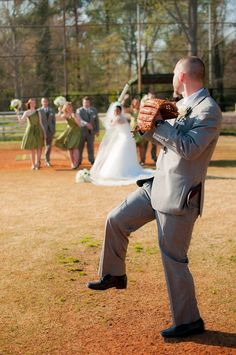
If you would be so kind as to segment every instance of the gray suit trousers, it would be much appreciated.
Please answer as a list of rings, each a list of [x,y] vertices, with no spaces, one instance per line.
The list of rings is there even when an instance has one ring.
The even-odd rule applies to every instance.
[[[50,162],[50,157],[52,145],[53,139],[53,135],[48,135],[45,139],[45,160],[46,162]]]
[[[132,193],[116,208],[110,212],[107,218],[105,232],[105,236],[100,260],[99,273],[101,277],[107,274],[118,276],[126,273],[125,259],[129,240],[128,238],[131,233],[147,223],[155,219],[157,221],[159,245],[165,274],[173,321],[173,325],[178,325],[196,321],[200,318],[196,300],[193,279],[188,267],[187,251],[190,243],[193,226],[198,214],[197,209],[186,209],[185,215],[177,216],[163,213],[156,211],[152,208],[150,196],[151,192],[151,182],[146,182],[143,186]]]
[[[87,143],[88,160],[93,164],[94,162],[94,143],[95,137],[93,132],[89,131],[86,127],[82,127],[81,132],[81,136],[79,146],[79,160],[78,162],[80,165],[83,159],[83,152],[86,141]]]

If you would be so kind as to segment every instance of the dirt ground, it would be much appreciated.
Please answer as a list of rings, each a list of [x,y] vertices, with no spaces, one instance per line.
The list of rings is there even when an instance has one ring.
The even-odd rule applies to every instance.
[[[165,282],[158,248],[156,226],[154,222],[148,224],[136,232],[131,236],[127,257],[128,288],[124,290],[111,289],[104,292],[94,292],[84,287],[87,281],[97,279],[97,269],[103,236],[104,221],[108,212],[114,207],[130,192],[134,190],[135,185],[120,187],[101,187],[88,184],[75,184],[75,172],[69,169],[69,163],[65,153],[54,149],[52,157],[53,168],[44,167],[38,171],[31,171],[29,158],[26,152],[20,150],[18,144],[0,144],[0,233],[1,257],[0,280],[0,354],[66,354],[84,354],[97,355],[110,353],[115,355],[198,354],[236,354],[236,319],[235,296],[236,247],[235,239],[236,229],[235,217],[236,185],[236,137],[220,137],[206,180],[204,213],[195,226],[189,254],[190,268],[194,277],[199,307],[207,329],[206,333],[185,339],[164,340],[159,334],[161,330],[171,325],[171,320]],[[82,167],[89,167],[86,156]],[[146,164],[151,165],[150,158]]]

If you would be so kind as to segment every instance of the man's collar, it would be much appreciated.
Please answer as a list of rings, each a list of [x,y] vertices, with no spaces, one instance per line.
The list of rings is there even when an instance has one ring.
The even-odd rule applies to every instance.
[[[207,97],[210,96],[208,89],[204,88],[202,88],[193,94],[188,97],[188,101],[183,99],[179,100],[176,105],[179,109],[182,105],[183,106],[187,108],[188,107],[192,109],[195,107]]]
[[[183,99],[182,104],[185,106],[190,106],[191,103],[194,102],[197,97],[202,94],[205,89],[204,87],[200,89],[189,96],[184,98]]]

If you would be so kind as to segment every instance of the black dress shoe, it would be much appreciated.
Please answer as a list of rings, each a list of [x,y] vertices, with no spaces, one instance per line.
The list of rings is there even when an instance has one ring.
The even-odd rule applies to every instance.
[[[203,320],[200,317],[200,319],[194,322],[186,324],[183,324],[178,326],[174,326],[165,330],[164,329],[161,333],[161,335],[165,338],[186,337],[191,335],[203,333],[205,331],[204,324]]]
[[[127,277],[126,275],[118,276],[113,276],[109,274],[106,275],[98,281],[92,282],[87,283],[87,287],[93,290],[104,290],[115,287],[117,289],[126,289],[127,287]]]

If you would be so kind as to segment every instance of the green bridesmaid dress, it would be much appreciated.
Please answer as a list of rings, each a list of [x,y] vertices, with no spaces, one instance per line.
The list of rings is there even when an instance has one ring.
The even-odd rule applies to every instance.
[[[55,146],[61,149],[66,149],[66,150],[70,149],[79,148],[80,138],[81,134],[81,130],[80,128],[75,121],[73,117],[69,117],[71,118],[66,118],[67,124],[67,126],[65,130],[55,141]]]
[[[132,132],[136,127],[137,123],[138,112],[136,113],[137,112],[133,112],[131,113],[131,117],[130,124]],[[133,132],[133,136],[135,140],[136,144],[137,145],[141,145],[143,140],[141,135],[137,132]]]
[[[38,114],[39,113],[35,112],[33,114],[28,117],[27,118],[27,124],[25,132],[22,141],[21,148],[23,149],[30,150],[40,148],[42,148],[44,144],[44,137],[43,130],[40,124]]]

